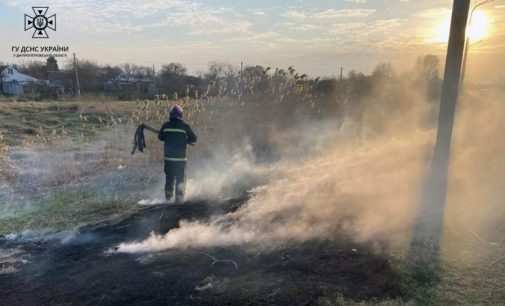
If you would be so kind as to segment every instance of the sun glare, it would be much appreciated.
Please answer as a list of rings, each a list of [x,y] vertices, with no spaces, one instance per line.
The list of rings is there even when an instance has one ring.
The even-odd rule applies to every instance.
[[[489,35],[490,25],[489,17],[482,11],[476,11],[473,15],[471,22],[467,30],[467,34],[471,41],[475,42],[483,39]],[[447,43],[449,37],[450,25],[450,16],[448,16],[436,27],[434,32],[433,41],[437,43]]]
[[[477,41],[481,40],[487,36],[489,32],[489,18],[484,12],[480,11],[476,11],[473,15],[473,17],[470,25],[467,31],[467,34],[472,41]]]

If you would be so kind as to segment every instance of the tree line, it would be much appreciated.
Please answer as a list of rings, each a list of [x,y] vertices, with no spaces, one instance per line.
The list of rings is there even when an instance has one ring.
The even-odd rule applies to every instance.
[[[165,96],[169,98],[191,97],[196,98],[207,96],[268,97],[280,101],[291,98],[295,95],[321,99],[330,99],[342,97],[353,98],[367,96],[372,92],[374,84],[386,80],[400,80],[406,77],[397,73],[390,64],[380,64],[368,75],[355,71],[351,71],[342,79],[334,77],[314,78],[298,71],[292,66],[285,69],[251,65],[240,69],[224,63],[210,63],[207,71],[196,75],[189,74],[187,69],[182,63],[171,63],[162,65],[158,72],[152,67],[127,63],[119,65],[100,65],[90,60],[80,60],[77,65],[81,94],[99,95],[107,93],[107,84],[119,80],[123,82],[150,82],[156,90],[144,98],[154,98],[154,96]],[[74,92],[75,80],[74,64],[70,62],[61,67],[54,57],[50,57],[44,62],[35,61],[14,66],[21,72],[42,80],[50,79],[50,75],[56,73],[58,80],[68,87],[67,92]],[[408,78],[412,84],[422,84],[426,89],[426,95],[432,100],[439,95],[440,87],[439,58],[433,55],[426,55],[418,59],[414,66],[413,71],[408,72]],[[0,63],[0,70],[7,66]]]

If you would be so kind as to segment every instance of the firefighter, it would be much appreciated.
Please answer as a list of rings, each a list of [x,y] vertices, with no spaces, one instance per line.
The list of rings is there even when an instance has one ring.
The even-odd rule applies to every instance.
[[[163,124],[162,128],[160,129],[158,137],[160,141],[164,142],[164,170],[166,175],[165,192],[165,196],[167,201],[171,200],[174,194],[174,185],[175,187],[175,203],[181,203],[184,201],[185,183],[185,169],[187,160],[186,155],[186,149],[187,145],[196,143],[197,138],[189,125],[183,121],[183,109],[178,105],[171,107],[169,121]]]

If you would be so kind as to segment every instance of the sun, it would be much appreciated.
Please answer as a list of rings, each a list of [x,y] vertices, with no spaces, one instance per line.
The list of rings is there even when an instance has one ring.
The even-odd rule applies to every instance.
[[[467,30],[467,35],[472,42],[480,41],[489,35],[490,29],[490,20],[486,13],[478,10],[474,12],[470,25],[469,23]],[[438,43],[447,43],[449,37],[450,25],[450,16],[448,16],[435,28],[433,37],[432,41]]]
[[[471,23],[468,28],[467,34],[471,41],[478,41],[483,39],[488,36],[489,32],[489,27],[490,23],[489,18],[483,11],[476,11],[473,15]]]

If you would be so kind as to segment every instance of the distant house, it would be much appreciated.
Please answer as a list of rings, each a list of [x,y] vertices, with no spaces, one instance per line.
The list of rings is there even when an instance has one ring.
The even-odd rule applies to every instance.
[[[28,91],[32,91],[35,86],[42,81],[35,78],[25,74],[18,72],[13,66],[9,66],[0,73],[1,87],[2,92],[7,95],[22,96]]]
[[[105,89],[106,93],[116,96],[121,99],[144,98],[148,98],[152,97],[158,93],[156,85],[153,79],[148,77],[135,77],[122,74],[113,79],[106,82],[105,85]]]

